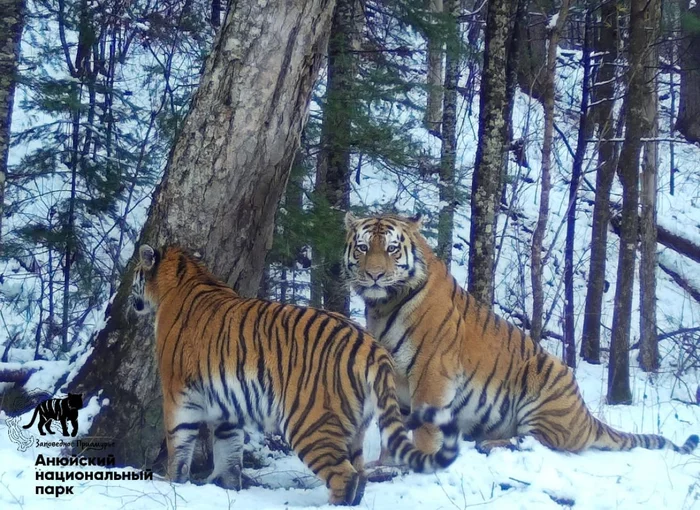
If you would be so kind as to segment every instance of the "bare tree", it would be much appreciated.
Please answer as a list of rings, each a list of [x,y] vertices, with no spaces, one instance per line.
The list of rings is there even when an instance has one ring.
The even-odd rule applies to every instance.
[[[551,159],[554,125],[555,87],[557,53],[560,33],[568,14],[569,0],[563,0],[555,21],[549,25],[548,49],[547,54],[547,69],[543,80],[544,84],[544,133],[542,149],[541,180],[541,188],[538,218],[533,236],[531,256],[531,280],[533,292],[533,308],[530,333],[535,342],[540,342],[542,334],[544,299],[544,294],[542,286],[542,273],[545,260],[542,259],[543,244],[549,213],[549,196],[551,188]]]
[[[586,13],[584,44],[582,54],[583,76],[577,144],[572,167],[571,180],[569,186],[569,198],[567,214],[567,225],[565,247],[564,291],[565,295],[564,308],[564,359],[571,368],[576,367],[574,293],[574,249],[578,196],[579,187],[583,176],[583,167],[587,144],[592,132],[589,111],[591,62],[591,39],[592,27],[590,9]]]
[[[611,140],[615,135],[614,115],[615,67],[618,51],[618,9],[616,0],[607,0],[600,5],[601,21],[599,35],[595,42],[595,50],[598,60],[595,67],[591,114],[592,120],[597,126],[598,137],[600,141],[598,145],[598,168],[596,174],[596,189],[592,223],[590,266],[587,287],[581,348],[581,357],[588,362],[596,364],[600,363],[600,338],[602,302],[605,285],[608,227],[610,215],[610,193],[615,173],[615,143]]]
[[[655,16],[659,0],[650,0],[646,2],[632,2],[631,7],[628,50],[628,90],[625,98],[626,120],[625,136],[618,165],[618,173],[622,186],[622,206],[617,279],[608,371],[608,384],[607,401],[612,404],[631,403],[632,397],[629,382],[629,344],[634,280],[638,233],[639,163],[642,145],[641,139],[644,134],[651,132],[651,119],[645,114],[647,93],[646,74],[644,68],[652,41],[648,35],[654,33],[658,20]]]
[[[206,64],[202,80],[169,159],[165,174],[150,208],[140,241],[159,246],[171,242],[199,252],[212,271],[244,296],[255,296],[260,283],[266,251],[270,248],[275,209],[285,187],[306,116],[312,87],[325,51],[334,4],[320,0],[264,2],[242,0],[231,5]],[[138,321],[128,313],[133,257],[107,315],[106,327],[93,338],[94,350],[70,385],[71,390],[111,400],[94,420],[89,434],[117,441],[113,452],[119,464],[149,465],[159,451],[163,437],[161,397],[154,357],[151,321]]]
[[[12,116],[17,68],[20,50],[20,42],[23,25],[23,19],[25,0],[0,0],[0,248],[2,244],[2,220],[4,213],[4,194],[7,171]]]
[[[642,113],[645,117],[644,126],[647,130],[641,135],[651,140],[644,143],[641,184],[640,247],[640,347],[639,359],[641,368],[646,371],[656,371],[659,367],[659,358],[656,313],[657,226],[656,206],[658,155],[658,95],[656,75],[659,57],[657,42],[660,32],[661,10],[661,1],[649,2],[648,27],[649,48],[645,54],[644,75],[644,108]]]

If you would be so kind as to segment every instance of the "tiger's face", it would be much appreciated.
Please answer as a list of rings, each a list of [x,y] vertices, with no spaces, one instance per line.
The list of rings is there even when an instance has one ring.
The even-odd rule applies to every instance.
[[[410,218],[388,215],[359,219],[348,213],[345,219],[347,235],[343,261],[344,274],[351,287],[365,300],[375,302],[385,301],[398,294],[401,290],[418,286],[425,280],[427,274],[423,253],[413,240],[422,225],[420,217]]]
[[[147,287],[147,281],[156,263],[158,256],[158,252],[148,245],[142,245],[139,249],[139,258],[134,272],[131,295],[131,305],[137,314],[145,314],[149,313],[152,303],[148,296]]]
[[[83,399],[82,394],[76,394],[68,393],[66,400],[70,409],[78,409],[76,410],[82,409],[83,405]]]

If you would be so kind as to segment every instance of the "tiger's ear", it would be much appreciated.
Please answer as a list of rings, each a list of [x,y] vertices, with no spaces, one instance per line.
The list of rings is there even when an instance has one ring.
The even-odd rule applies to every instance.
[[[145,269],[150,270],[154,265],[156,256],[155,251],[151,246],[145,244],[139,247],[139,252],[140,262]]]
[[[351,230],[354,226],[355,224],[358,220],[352,212],[348,211],[345,216],[344,221],[346,230]]]
[[[419,231],[421,230],[423,226],[425,221],[425,217],[421,213],[417,213],[417,214],[408,218],[408,222],[415,230]]]

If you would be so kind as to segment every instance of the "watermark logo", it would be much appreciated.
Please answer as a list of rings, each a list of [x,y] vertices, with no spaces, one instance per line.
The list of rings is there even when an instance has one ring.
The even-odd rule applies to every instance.
[[[82,394],[73,394],[69,393],[67,397],[47,399],[36,406],[30,422],[22,427],[28,430],[38,418],[38,422],[37,426],[39,433],[43,436],[47,434],[55,434],[51,427],[52,422],[60,423],[64,437],[69,436],[67,424],[70,422],[72,429],[70,436],[75,437],[78,432],[78,412],[83,406]]]

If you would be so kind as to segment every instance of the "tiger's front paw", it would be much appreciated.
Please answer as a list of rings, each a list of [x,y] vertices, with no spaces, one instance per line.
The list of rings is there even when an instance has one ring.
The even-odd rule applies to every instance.
[[[510,439],[499,439],[495,440],[486,440],[480,441],[476,443],[475,447],[478,452],[483,454],[488,455],[496,448],[504,448],[508,450],[515,451],[519,449],[518,445],[513,443]]]
[[[258,485],[254,479],[238,471],[234,470],[214,475],[213,473],[207,480],[207,483],[211,483],[225,489],[238,491],[242,489],[246,489]]]

